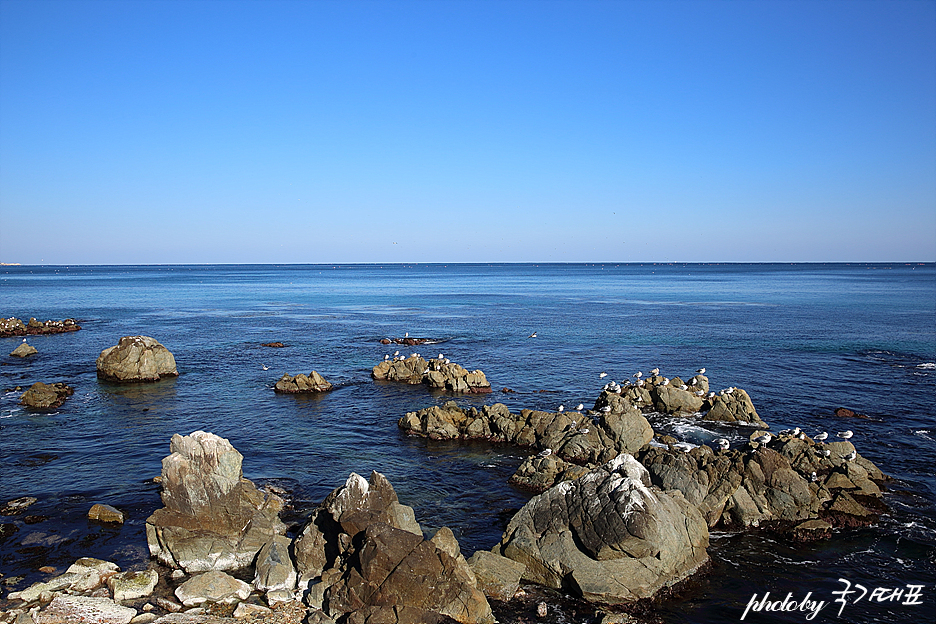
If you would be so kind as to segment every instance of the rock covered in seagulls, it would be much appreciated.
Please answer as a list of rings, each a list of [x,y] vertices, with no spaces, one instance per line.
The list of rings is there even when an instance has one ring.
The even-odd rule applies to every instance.
[[[435,358],[427,361],[417,354],[412,354],[407,358],[396,357],[391,360],[384,360],[372,369],[372,378],[381,381],[392,381],[413,384],[422,383],[430,387],[456,393],[491,393],[491,386],[482,370],[469,371],[463,367],[444,358]]]
[[[313,370],[308,376],[301,373],[293,377],[285,373],[277,382],[274,387],[275,392],[288,394],[325,392],[330,390],[334,387],[317,372]]]
[[[170,446],[171,454],[162,460],[162,499],[165,507],[157,510],[147,519],[146,528],[150,553],[166,566],[184,568],[189,573],[210,570],[225,570],[246,567],[253,562],[259,550],[275,535],[285,533],[285,525],[277,518],[284,501],[271,493],[263,493],[242,475],[242,455],[233,448],[229,441],[211,433],[197,431],[187,436],[173,435]]]
[[[120,339],[117,345],[103,350],[97,360],[96,365],[98,377],[109,381],[124,382],[153,382],[168,377],[177,377],[178,373],[174,356],[169,350],[153,338],[145,336],[125,336]]]
[[[11,356],[16,357],[24,358],[38,353],[38,350],[34,347],[25,342],[18,345],[10,354]]]
[[[60,383],[46,384],[42,382],[36,382],[20,397],[20,404],[34,409],[52,409],[61,406],[67,398],[74,393],[74,389],[64,383]]]
[[[27,324],[15,317],[5,318],[0,317],[0,337],[31,335],[39,335],[54,334],[75,331],[81,329],[74,319],[70,318],[60,321],[48,320],[44,322],[39,322],[36,318],[30,318]]]
[[[686,578],[707,560],[708,528],[700,513],[678,492],[665,492],[651,485],[649,473],[631,455],[623,454],[577,480],[561,483],[530,500],[510,521],[502,539],[493,551],[525,565],[524,579],[555,588],[570,588],[588,601],[612,604],[621,604],[652,596],[657,590]]]
[[[446,616],[465,624],[494,622],[491,610],[450,530],[442,527],[431,540],[425,540],[410,507],[400,504],[391,484],[380,473],[372,472],[368,481],[353,472],[343,486],[333,491],[313,513],[311,519],[294,543],[296,563],[303,582],[314,581],[306,600],[309,605],[323,610],[329,617],[349,622],[438,621]]]

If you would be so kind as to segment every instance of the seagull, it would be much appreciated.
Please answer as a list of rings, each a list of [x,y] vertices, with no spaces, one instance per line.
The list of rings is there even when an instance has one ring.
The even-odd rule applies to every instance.
[[[802,432],[797,436],[796,437],[801,440],[805,440],[806,436],[807,435],[803,432]]]
[[[684,384],[680,386],[680,389],[686,391],[684,390],[688,390],[688,386],[687,386]]]
[[[704,396],[705,392],[703,390],[699,390],[694,393],[696,396],[700,397]]]
[[[27,342],[27,338],[25,337],[24,337],[22,342],[25,343]]]
[[[644,374],[640,371],[639,371],[632,376],[638,379],[640,379],[643,375]]]
[[[607,376],[607,374],[606,372],[602,372],[599,374],[599,378],[603,378]]]
[[[587,428],[584,428],[579,430],[579,432],[583,434],[588,434],[590,430]]]
[[[533,332],[529,337],[530,338],[536,338],[537,336],[537,332]]]
[[[820,452],[824,457],[828,457],[831,455],[831,451],[829,449],[825,449]]]
[[[564,410],[564,405],[560,405],[559,404],[557,412],[562,413]]]
[[[539,453],[538,453],[537,457],[542,457],[540,458],[546,457],[552,454],[552,450],[549,448],[547,448]]]
[[[655,368],[650,371],[651,376],[655,376],[659,374],[660,370],[659,368]]]
[[[385,355],[384,359],[385,361],[390,359],[390,356],[389,355]]]
[[[409,337],[409,333],[407,332],[406,331],[404,338],[408,338]]]
[[[609,406],[605,406],[601,408],[600,409],[599,411],[603,413],[607,413],[611,411],[611,407]]]
[[[824,431],[814,437],[814,440],[821,442],[827,439],[829,434]]]
[[[704,375],[706,371],[706,367],[705,369],[704,367],[699,369],[696,372],[697,374]]]
[[[577,405],[576,410],[577,411],[582,411],[584,407],[584,404],[581,403]]]
[[[693,378],[690,382],[690,383],[688,384],[693,386],[697,384],[698,380],[695,378]]]
[[[763,445],[767,445],[770,441],[772,439],[772,435],[770,433],[766,433],[762,435],[757,437],[752,440],[753,442],[757,442]]]
[[[444,355],[441,353],[439,353],[438,358],[440,360],[444,360]]]
[[[797,437],[800,434],[801,430],[798,426],[793,429],[792,434],[793,437]]]
[[[852,461],[856,459],[857,455],[856,451],[853,451],[849,453],[849,454],[841,456],[841,458],[847,461]]]
[[[851,430],[847,430],[847,431],[836,433],[837,437],[844,439],[849,439],[853,436],[853,432]]]
[[[722,438],[718,438],[713,441],[718,445],[721,450],[728,450],[730,447],[730,442],[726,439]]]
[[[810,479],[812,482],[816,482],[818,479],[817,473],[814,470],[810,475]]]
[[[716,396],[716,393],[714,391],[710,391],[707,396],[707,398],[712,399]]]
[[[669,380],[668,378],[664,378],[662,385],[665,386],[666,386],[669,384]]]
[[[394,357],[399,356],[400,352],[399,351],[395,351],[394,356]]]
[[[268,366],[264,365],[262,365],[262,369],[264,370],[268,370],[269,368]]]

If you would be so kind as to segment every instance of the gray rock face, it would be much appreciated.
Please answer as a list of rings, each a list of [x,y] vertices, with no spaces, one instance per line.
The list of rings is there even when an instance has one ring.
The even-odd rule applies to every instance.
[[[98,624],[128,624],[136,614],[135,609],[118,605],[112,600],[105,598],[99,598],[80,596],[72,596],[59,594],[55,596],[51,603],[44,610],[40,611],[36,620],[37,624],[72,624],[76,622],[94,622]]]
[[[622,452],[634,452],[650,442],[653,433],[648,421],[632,405],[622,412],[602,415],[597,423],[591,417],[578,412],[547,412],[523,410],[518,414],[511,413],[503,404],[473,408],[460,409],[453,401],[442,406],[435,406],[406,414],[398,423],[399,427],[410,434],[436,439],[477,438],[528,446],[543,450],[548,449],[559,457],[578,463],[590,463],[607,461]]]
[[[131,571],[119,573],[107,579],[107,583],[115,601],[130,600],[137,598],[148,596],[152,593],[159,579],[157,570],[146,570],[138,572]]]
[[[300,373],[294,377],[286,374],[278,380],[273,389],[278,393],[296,394],[297,393],[310,393],[325,392],[330,390],[334,387],[318,373],[314,370],[307,376]]]
[[[652,596],[658,589],[684,579],[707,560],[708,530],[702,515],[678,492],[664,492],[651,485],[649,473],[631,455],[623,454],[575,481],[561,483],[529,501],[513,518],[495,552],[525,565],[524,579],[555,588],[571,587],[589,601],[613,604],[625,603]]]
[[[467,561],[477,580],[478,586],[487,597],[505,602],[511,600],[519,588],[519,583],[525,570],[525,565],[489,551],[476,551]]]
[[[165,507],[154,512],[147,520],[147,539],[151,555],[156,557],[165,565],[182,568],[189,572],[236,569],[250,565],[261,548],[275,535],[285,533],[285,525],[277,518],[283,504],[276,495],[260,493],[252,482],[241,476],[242,457],[227,440],[210,433],[197,431],[188,436],[174,435],[170,444],[171,453],[162,462],[162,499]]]
[[[411,509],[400,503],[391,485],[381,473],[373,472],[367,481],[353,472],[344,485],[333,491],[315,511],[293,546],[298,569],[303,582],[315,581],[306,599],[308,605],[324,610],[329,617],[349,622],[439,621],[444,615],[464,623],[493,622],[490,608],[458,546],[450,530],[442,527],[431,540],[425,540]]]
[[[99,378],[111,381],[124,382],[154,382],[162,378],[178,376],[175,359],[171,352],[153,338],[145,336],[125,336],[120,339],[117,345],[103,350],[96,362],[97,373]]]
[[[246,583],[235,578],[221,571],[213,570],[193,577],[176,588],[175,595],[185,607],[197,606],[205,602],[224,602],[231,603],[246,599],[250,593],[250,586]]]
[[[71,396],[74,392],[73,388],[63,383],[46,384],[42,382],[36,382],[20,397],[20,404],[35,409],[51,409],[59,406],[63,404],[67,397]]]
[[[297,573],[293,565],[289,552],[292,540],[284,536],[276,535],[259,552],[255,566],[255,576],[253,584],[256,589],[267,592],[274,591],[291,591],[296,588],[297,578]]]

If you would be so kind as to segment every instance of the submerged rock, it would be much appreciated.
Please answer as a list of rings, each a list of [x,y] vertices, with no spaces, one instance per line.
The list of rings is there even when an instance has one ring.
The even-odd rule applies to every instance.
[[[20,404],[34,409],[52,409],[61,406],[67,398],[74,393],[74,389],[64,383],[60,383],[46,384],[42,382],[36,382],[20,397]]]
[[[155,339],[145,336],[125,336],[120,339],[117,345],[103,350],[96,362],[97,373],[99,378],[111,381],[124,382],[153,382],[168,377],[178,376],[175,359],[172,353]]]
[[[612,604],[626,603],[649,597],[661,588],[677,582],[691,574],[707,560],[708,528],[700,513],[677,491],[665,492],[651,485],[649,473],[631,455],[623,454],[575,481],[563,482],[530,500],[510,521],[502,539],[493,551],[525,565],[524,579],[555,588],[569,588],[589,601]]]
[[[171,454],[162,460],[162,499],[165,506],[152,514],[146,522],[147,540],[151,555],[167,566],[181,568],[190,573],[211,570],[225,570],[241,568],[252,564],[258,552],[275,535],[285,533],[285,525],[277,518],[284,501],[274,495],[261,493],[252,482],[242,477],[242,457],[227,440],[210,433],[196,431],[188,436],[174,435],[170,446]]]
[[[332,384],[327,381],[317,372],[313,370],[308,376],[300,373],[294,377],[285,373],[277,382],[274,387],[275,392],[280,393],[294,394],[299,393],[314,393],[330,391],[333,387]]]
[[[88,512],[88,519],[97,520],[101,522],[123,524],[125,519],[123,512],[109,505],[103,504],[94,504]]]

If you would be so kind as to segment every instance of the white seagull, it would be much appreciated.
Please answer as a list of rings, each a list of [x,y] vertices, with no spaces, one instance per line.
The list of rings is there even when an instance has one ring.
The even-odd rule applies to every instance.
[[[856,451],[853,451],[849,453],[849,454],[841,456],[841,458],[847,461],[852,461],[856,459],[857,455]]]
[[[564,405],[560,405],[559,404],[557,412],[562,413],[564,410]]]
[[[536,338],[537,336],[537,332],[533,332],[529,337],[530,338]]]
[[[581,403],[577,405],[576,410],[577,411],[582,411],[584,407],[584,404]]]
[[[268,366],[264,365],[262,365],[262,369],[264,370],[268,370],[269,368]]]
[[[655,376],[659,374],[660,370],[659,368],[655,368],[651,370],[650,373],[653,376]]]
[[[632,376],[638,379],[640,379],[643,375],[644,374],[640,371],[639,371]]]
[[[821,442],[827,439],[829,434],[827,432],[823,431],[815,436],[813,440]]]
[[[552,451],[550,448],[546,448],[537,455],[537,457],[541,457],[542,458],[551,455]]]
[[[706,367],[705,369],[704,367],[699,369],[696,372],[697,374],[704,375],[706,371]]]
[[[606,372],[602,372],[599,374],[599,378],[603,378],[607,376],[607,374]]]
[[[837,437],[844,439],[849,439],[854,435],[852,431],[851,430],[847,430],[847,431],[836,433]]]
[[[718,445],[721,450],[728,450],[730,447],[730,442],[726,439],[722,438],[718,438],[713,441]]]
[[[766,433],[751,440],[754,442],[757,442],[763,445],[767,445],[770,441],[772,439],[772,435],[770,433]]]

